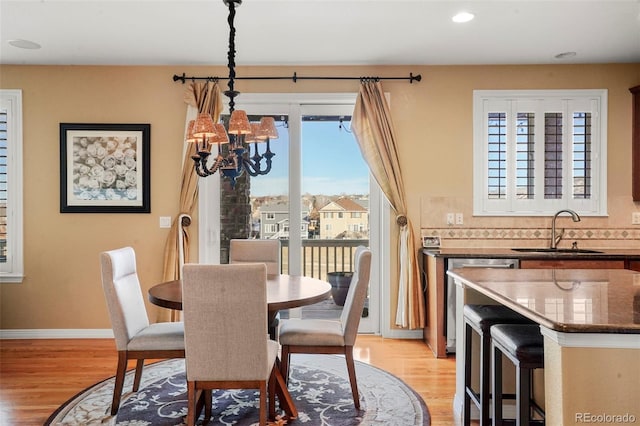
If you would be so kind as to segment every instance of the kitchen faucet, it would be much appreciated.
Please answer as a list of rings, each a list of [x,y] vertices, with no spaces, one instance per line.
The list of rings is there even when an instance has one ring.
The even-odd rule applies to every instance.
[[[550,244],[550,248],[555,250],[558,244],[562,238],[564,233],[564,228],[562,229],[556,235],[556,220],[558,216],[562,213],[567,213],[571,215],[573,222],[578,222],[581,220],[579,215],[575,211],[568,209],[564,209],[557,212],[554,216],[552,222],[551,239]]]

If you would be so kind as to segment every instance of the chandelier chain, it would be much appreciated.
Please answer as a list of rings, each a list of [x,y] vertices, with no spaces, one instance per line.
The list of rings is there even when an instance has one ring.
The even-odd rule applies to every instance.
[[[229,90],[224,93],[229,99],[229,113],[234,111],[235,102],[234,99],[239,94],[235,89],[234,85],[236,76],[235,67],[235,56],[236,52],[235,47],[235,38],[236,30],[234,23],[236,12],[236,0],[228,0],[229,13],[228,17],[229,33],[229,48],[227,56],[228,58],[228,65],[229,75],[228,86]]]

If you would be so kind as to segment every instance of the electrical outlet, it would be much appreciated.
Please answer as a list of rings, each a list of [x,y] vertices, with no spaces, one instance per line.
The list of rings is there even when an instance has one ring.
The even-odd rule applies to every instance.
[[[640,212],[633,212],[632,215],[632,224],[636,225],[640,225]]]
[[[456,213],[455,216],[455,221],[456,225],[462,225],[463,223],[463,213]]]
[[[447,221],[447,225],[454,225],[455,220],[455,216],[454,213],[447,213],[446,220]]]

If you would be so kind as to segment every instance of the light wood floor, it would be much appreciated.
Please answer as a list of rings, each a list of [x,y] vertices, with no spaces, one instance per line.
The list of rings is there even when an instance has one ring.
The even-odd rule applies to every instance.
[[[57,339],[53,340],[0,340],[0,425],[42,425],[59,406],[85,388],[114,375],[116,363],[116,351],[113,339]],[[360,335],[354,352],[355,358],[385,370],[400,378],[422,396],[430,411],[433,426],[455,425],[452,410],[452,402],[455,389],[455,358],[437,359],[422,341],[410,340],[384,339],[378,336]]]

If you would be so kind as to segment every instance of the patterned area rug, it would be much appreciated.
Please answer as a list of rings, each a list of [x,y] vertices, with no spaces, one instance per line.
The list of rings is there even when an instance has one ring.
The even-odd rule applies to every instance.
[[[384,425],[407,426],[430,425],[429,411],[421,397],[399,379],[384,371],[356,360],[356,370],[362,410],[354,409],[344,358],[338,356],[294,354],[292,358],[289,388],[300,416],[289,423],[304,425]],[[168,360],[145,366],[140,389],[137,393],[124,393],[117,417],[109,415],[114,379],[110,378],[87,389],[61,406],[47,421],[44,425],[97,425],[130,426],[183,425],[186,418],[186,390],[184,360]],[[258,393],[252,390],[222,390],[213,392],[213,416],[208,425],[257,425]],[[131,389],[133,374],[129,372],[125,381],[125,391]]]

